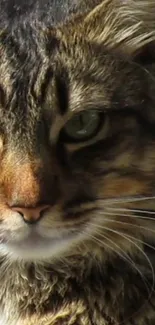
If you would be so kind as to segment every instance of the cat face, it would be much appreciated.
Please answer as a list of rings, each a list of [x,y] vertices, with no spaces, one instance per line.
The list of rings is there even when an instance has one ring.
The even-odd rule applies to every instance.
[[[151,17],[145,16],[145,7],[128,8],[126,4],[120,7],[120,17],[116,15],[112,1],[104,1],[87,15],[73,17],[71,21],[56,28],[46,29],[36,24],[20,23],[1,32],[0,52],[0,173],[0,253],[12,259],[41,260],[79,253],[84,254],[88,253],[101,255],[121,253],[122,249],[131,252],[135,251],[135,240],[154,240],[154,219],[150,218],[154,205],[155,158],[154,151],[155,140],[154,121],[154,78],[153,47],[152,42],[154,38],[153,29],[152,7],[147,7]],[[131,11],[131,22],[124,13]],[[133,25],[134,12],[136,12],[135,25]],[[144,26],[149,20],[148,31]],[[137,19],[143,22],[138,24]]]

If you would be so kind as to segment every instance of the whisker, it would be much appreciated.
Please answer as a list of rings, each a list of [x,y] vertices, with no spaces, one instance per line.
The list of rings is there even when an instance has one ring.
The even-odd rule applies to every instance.
[[[135,267],[136,265],[133,260],[129,257],[127,253],[123,251],[123,249],[111,239],[104,234],[102,233],[100,233],[96,231],[96,233],[100,235],[110,242],[113,244],[111,245],[113,245],[118,249],[123,252],[123,256],[121,253],[121,258],[122,256],[126,258],[126,262],[127,261],[131,262]],[[118,251],[114,251],[117,252],[118,254]]]
[[[113,222],[120,224],[133,226],[133,227],[146,230],[151,232],[154,233],[155,233],[155,230],[154,230],[150,228],[139,225],[136,225],[128,222],[120,221],[113,219],[109,219],[104,217],[104,220],[104,221]],[[105,215],[114,216],[120,216],[137,218],[139,217],[135,216],[124,214],[118,214],[107,212],[105,212]],[[98,214],[102,214],[104,216],[104,213],[98,212]]]
[[[121,199],[117,198],[105,199],[106,198],[101,199],[100,197],[95,199],[98,201],[101,201],[101,203],[109,203],[111,204],[124,203],[128,202],[129,203],[143,201],[151,200],[155,199],[155,196],[141,196],[135,197],[137,196],[130,196],[128,197],[124,196],[126,197],[121,197]]]
[[[140,213],[145,214],[155,215],[155,211],[144,210],[138,209],[134,209],[130,208],[132,209],[128,208],[119,208],[106,207],[106,210],[108,208],[109,210],[120,211],[126,211],[135,212],[136,214],[136,212]],[[153,217],[152,219],[154,219]]]
[[[104,238],[110,242],[116,247],[120,250],[118,251],[113,248],[112,246],[106,243],[101,241],[100,239],[95,236],[94,236],[91,234],[89,234],[89,237],[94,238],[97,242],[101,243],[103,247],[105,246],[111,249],[112,250],[123,259],[133,266],[137,271],[141,273],[140,271],[139,270],[136,266],[135,262],[128,256],[129,255],[122,250],[120,246],[115,243],[109,238],[104,234],[102,233],[96,232],[96,234],[98,234],[102,236]],[[122,255],[119,251],[121,251],[124,253]],[[141,275],[143,279],[143,275],[141,274]]]
[[[123,256],[121,253],[120,255],[123,259],[133,266],[140,275],[147,288],[147,289],[149,293],[149,288],[147,284],[145,283],[147,283],[146,279],[142,273],[137,267],[136,264],[129,255],[125,252],[124,252],[122,248],[111,239],[104,234],[102,233],[100,233],[96,231],[97,235],[99,235],[107,240],[113,244],[111,245],[113,245],[118,249],[123,252]],[[115,250],[115,252],[119,253],[118,252],[118,251]]]
[[[148,300],[150,299],[152,295],[154,290],[155,280],[155,275],[152,263],[151,262],[147,255],[142,249],[142,248],[137,245],[134,241],[128,238],[129,237],[125,235],[127,234],[124,235],[121,231],[120,233],[118,232],[120,235],[121,236],[123,237],[135,245],[143,255],[146,259],[150,267],[152,275],[152,287],[149,295]],[[134,237],[131,238],[135,239]]]
[[[108,209],[106,207],[105,213],[105,214],[110,215],[123,216],[135,218],[139,219],[137,218],[142,219],[151,220],[155,221],[155,218],[151,217],[143,216],[136,215],[128,214],[123,213],[125,214],[119,213],[110,212],[106,211],[107,210],[112,210],[108,208]],[[116,211],[118,211],[117,209]]]
[[[155,251],[155,246],[153,246],[144,241],[140,239],[136,238],[136,241],[137,241],[150,248]],[[135,237],[132,236],[127,234],[123,233],[124,234],[128,237],[129,237],[133,239],[135,239]]]
[[[155,79],[152,73],[150,73],[150,71],[141,65],[141,66],[139,65],[141,64],[135,63],[135,67],[136,66],[141,67],[142,70],[151,78],[154,83]]]
[[[136,239],[136,241],[141,242],[141,243],[155,251],[155,246],[153,246],[144,241],[137,238]],[[135,239],[135,237],[132,236],[122,232],[120,233],[123,233],[125,236],[130,237],[134,239]],[[104,230],[106,228],[104,226],[98,225],[97,226],[97,227]],[[92,225],[96,227],[96,224],[90,223]],[[124,222],[120,222],[118,223],[123,223],[124,225]],[[111,221],[114,221],[115,223],[115,220],[110,220]],[[109,220],[107,218],[106,220],[110,221]]]
[[[102,241],[98,238],[97,237],[92,235],[93,234],[89,234],[89,237],[93,239],[95,241],[93,242],[98,242],[101,246],[101,243],[103,248],[104,246],[111,249],[111,250],[128,263],[134,268],[136,269],[136,270],[140,275],[142,279],[144,284],[145,284],[147,291],[150,292],[150,290],[148,286],[147,280],[146,279],[142,273],[137,267],[135,263],[128,255],[128,254],[123,251],[120,247],[120,246],[115,243],[109,238],[105,235],[106,234],[96,232],[96,234],[100,235],[101,236],[110,242],[120,250],[124,253],[122,254],[117,250],[116,250],[110,245]]]
[[[152,264],[150,260],[146,254],[142,249],[142,248],[138,246],[135,242],[127,237],[126,234],[123,233],[112,229],[108,227],[103,227],[104,230],[107,230],[120,236],[132,243],[142,254],[145,258],[147,260],[148,264],[150,267],[152,275],[152,281],[151,290],[149,295],[148,300],[150,299],[154,289],[155,281],[155,275],[154,270]],[[93,224],[91,224],[95,226],[97,225]],[[103,233],[99,234],[102,235],[102,234]],[[134,236],[133,238],[135,239]]]

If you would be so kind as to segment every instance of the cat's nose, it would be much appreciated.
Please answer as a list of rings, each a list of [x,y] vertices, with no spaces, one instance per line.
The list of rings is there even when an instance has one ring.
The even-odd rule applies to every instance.
[[[38,222],[41,218],[44,215],[45,211],[49,209],[49,205],[40,205],[40,206],[33,208],[17,207],[19,206],[10,208],[14,211],[19,213],[22,217],[26,223],[28,223],[33,224]]]

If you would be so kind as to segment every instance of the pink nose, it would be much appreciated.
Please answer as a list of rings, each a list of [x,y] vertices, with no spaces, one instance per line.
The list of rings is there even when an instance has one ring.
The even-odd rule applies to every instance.
[[[14,207],[10,208],[14,211],[19,213],[23,218],[25,222],[30,223],[37,223],[43,215],[44,213],[49,207],[48,205],[44,205],[40,206],[33,208],[16,207]]]

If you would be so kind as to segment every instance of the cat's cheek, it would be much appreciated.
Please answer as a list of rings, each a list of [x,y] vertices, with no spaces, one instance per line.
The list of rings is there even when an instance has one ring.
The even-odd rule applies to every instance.
[[[149,183],[145,181],[141,180],[135,178],[135,176],[127,177],[129,176],[120,177],[120,175],[116,173],[116,174],[111,175],[111,174],[104,178],[98,180],[96,191],[100,199],[109,198],[118,198],[127,196],[140,195],[149,192]]]

